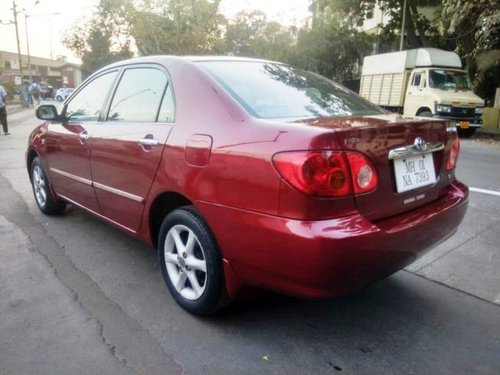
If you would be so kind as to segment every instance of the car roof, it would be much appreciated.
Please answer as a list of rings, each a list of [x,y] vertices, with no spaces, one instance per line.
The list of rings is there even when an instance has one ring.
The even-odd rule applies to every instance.
[[[187,56],[161,55],[151,55],[149,56],[137,57],[116,62],[101,69],[102,70],[109,69],[109,68],[122,66],[130,64],[153,63],[157,63],[176,62],[180,63],[197,62],[219,61],[236,62],[257,62],[276,63],[276,62],[264,59],[252,58],[237,56],[217,56],[213,55]]]

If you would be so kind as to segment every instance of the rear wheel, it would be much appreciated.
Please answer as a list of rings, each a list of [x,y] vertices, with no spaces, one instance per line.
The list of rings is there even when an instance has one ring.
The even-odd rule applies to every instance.
[[[195,208],[188,206],[174,210],[164,219],[160,231],[158,245],[158,254],[161,271],[165,282],[170,292],[178,304],[190,313],[201,315],[210,314],[222,308],[227,300],[223,275],[222,259],[215,240],[208,226]]]
[[[64,202],[54,198],[51,191],[45,170],[40,158],[36,157],[32,162],[31,167],[31,179],[33,191],[37,205],[44,214],[51,215],[59,215],[64,212],[66,205]]]

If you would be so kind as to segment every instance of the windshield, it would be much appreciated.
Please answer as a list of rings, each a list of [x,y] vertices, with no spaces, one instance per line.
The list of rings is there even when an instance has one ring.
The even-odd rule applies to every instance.
[[[358,96],[349,90],[318,75],[297,69],[286,65],[275,63],[247,61],[210,61],[199,63],[253,116],[261,118],[297,118],[327,116],[373,115],[383,113],[381,109]]]
[[[440,69],[434,69],[429,71],[429,84],[431,88],[435,88],[445,90],[471,90],[472,86],[468,75],[465,71],[461,71]]]

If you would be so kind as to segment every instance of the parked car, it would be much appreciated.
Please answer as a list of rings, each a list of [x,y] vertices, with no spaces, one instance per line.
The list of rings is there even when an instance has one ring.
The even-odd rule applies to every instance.
[[[62,214],[68,203],[81,208],[157,248],[161,273],[172,296],[187,311],[197,314],[210,314],[251,288],[264,288],[301,297],[324,298],[345,294],[396,272],[454,233],[465,215],[469,189],[454,177],[460,147],[455,125],[439,119],[423,118],[411,119],[388,113],[350,91],[321,76],[275,62],[233,57],[176,57],[158,56],[138,58],[113,64],[90,76],[58,111],[54,105],[41,105],[36,116],[45,121],[30,134],[27,152],[27,166],[38,208],[47,215]]]
[[[60,101],[60,102],[65,100],[71,93],[75,91],[75,89],[73,88],[59,88],[56,92],[55,99],[56,97],[56,100]]]
[[[40,87],[41,95],[42,99],[49,99],[54,97],[54,90],[52,86],[42,83],[41,82]]]

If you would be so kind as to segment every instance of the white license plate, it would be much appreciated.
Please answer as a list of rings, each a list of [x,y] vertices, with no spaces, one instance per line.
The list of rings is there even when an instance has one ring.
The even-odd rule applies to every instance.
[[[415,189],[424,186],[430,185],[435,183],[436,179],[434,167],[433,156],[431,153],[403,158],[394,159],[394,165],[397,189],[399,193]]]

